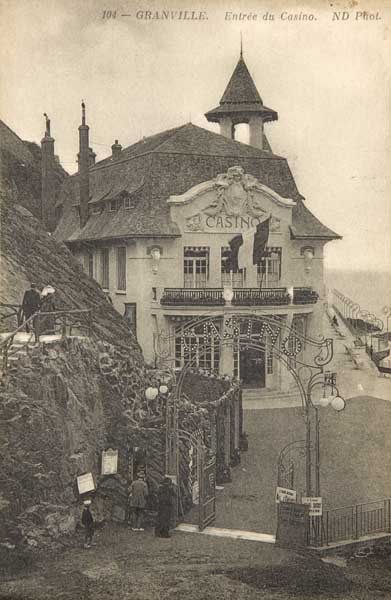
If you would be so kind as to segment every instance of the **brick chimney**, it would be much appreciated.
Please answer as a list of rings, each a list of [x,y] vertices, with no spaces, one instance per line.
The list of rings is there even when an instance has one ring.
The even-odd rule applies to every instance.
[[[46,124],[45,134],[41,141],[41,150],[42,154],[41,163],[41,174],[42,178],[41,183],[41,219],[44,227],[47,231],[52,232],[54,231],[56,225],[55,220],[55,189],[54,166],[55,159],[54,154],[54,138],[51,137],[50,128],[50,120],[46,113],[44,113]]]
[[[118,159],[121,153],[122,149],[121,143],[120,145],[118,142],[118,140],[115,140],[115,143],[111,146],[112,152],[112,157],[114,160]]]
[[[90,159],[89,136],[89,128],[86,124],[85,111],[85,105],[83,100],[82,102],[82,122],[78,129],[79,131],[79,142],[78,165],[79,192],[80,198],[80,227],[83,228],[88,220],[89,186],[89,173]]]

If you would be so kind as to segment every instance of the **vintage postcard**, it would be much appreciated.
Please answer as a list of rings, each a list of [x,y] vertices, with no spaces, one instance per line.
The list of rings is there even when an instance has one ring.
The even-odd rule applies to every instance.
[[[0,94],[0,599],[20,600],[112,598],[137,600],[312,599],[370,600],[391,597],[391,94],[391,0],[0,0],[1,89]]]

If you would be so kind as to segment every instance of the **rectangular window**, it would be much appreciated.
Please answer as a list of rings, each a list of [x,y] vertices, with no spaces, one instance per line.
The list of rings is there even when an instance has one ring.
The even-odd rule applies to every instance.
[[[101,248],[101,261],[100,268],[101,266],[100,275],[100,282],[103,289],[109,289],[109,248]]]
[[[243,288],[245,285],[245,269],[239,269],[235,271],[230,269],[229,259],[231,252],[230,247],[221,247],[221,283],[222,287],[239,288]]]
[[[131,207],[131,199],[129,197],[125,197],[124,202],[124,208],[126,209],[130,209]]]
[[[115,200],[111,200],[109,204],[109,210],[112,211],[116,211],[117,209],[117,201]]]
[[[201,247],[184,247],[184,288],[205,288],[209,277],[209,248]]]
[[[281,274],[281,248],[266,248],[264,255],[261,260],[261,261],[257,266],[257,284],[260,289],[278,287],[280,282]]]
[[[89,251],[87,251],[84,256],[84,270],[92,279],[94,276],[94,257],[93,252]]]
[[[117,250],[117,291],[126,291],[126,247],[118,247]]]
[[[183,335],[179,334],[175,339],[175,363],[177,367],[182,367],[189,364],[201,368],[218,372],[220,361],[220,341],[219,337],[215,336],[204,339],[204,330],[203,325],[194,328],[194,334],[190,335]]]
[[[102,212],[102,208],[100,203],[98,202],[96,203],[94,203],[92,207],[92,214],[100,214]]]

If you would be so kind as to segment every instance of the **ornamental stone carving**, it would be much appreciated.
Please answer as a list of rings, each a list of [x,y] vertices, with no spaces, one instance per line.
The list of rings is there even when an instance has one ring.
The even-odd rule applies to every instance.
[[[229,168],[226,174],[221,174],[217,176],[215,182],[216,196],[216,201],[210,205],[203,211],[206,215],[213,216],[224,212],[227,216],[234,216],[248,214],[254,217],[266,216],[266,212],[262,207],[258,199],[254,196],[254,192],[259,182],[251,175],[244,173],[244,169],[239,166],[234,166]]]

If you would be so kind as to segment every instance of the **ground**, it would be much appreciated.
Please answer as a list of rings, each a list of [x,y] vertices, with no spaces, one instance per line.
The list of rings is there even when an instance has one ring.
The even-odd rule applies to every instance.
[[[25,568],[23,574],[5,576],[0,584],[0,600],[108,600],[114,598],[118,600],[273,600],[312,599],[371,600],[391,597],[391,583],[388,573],[391,566],[391,558],[371,558],[349,561],[345,567],[323,562],[309,554],[300,554],[258,542],[235,541],[195,534],[175,532],[170,540],[155,538],[152,531],[132,532],[123,526],[109,526],[98,533],[96,547],[84,551],[79,537],[72,539],[72,546],[60,553],[39,553],[29,570]]]
[[[349,600],[391,599],[390,557],[358,559],[328,565],[311,554],[302,554],[257,542],[219,538],[193,533],[175,532],[170,540],[155,538],[152,531],[133,532],[124,526],[110,525],[98,532],[96,547],[84,551],[79,534],[67,542],[65,551],[30,553],[33,558],[19,569],[17,560],[12,560],[3,570],[0,588],[0,600],[105,600],[112,597],[118,600],[221,600],[225,599],[246,600],[259,599],[282,600],[319,598]],[[325,408],[321,414],[322,464],[322,488],[330,506],[337,506],[390,495],[391,450],[389,436],[391,413],[391,403],[371,398],[357,398],[350,401],[345,412],[339,415]],[[274,498],[279,450],[290,441],[300,438],[305,428],[300,408],[245,411],[245,428],[249,434],[250,450],[243,455],[242,463],[234,469],[234,481],[218,492],[216,526],[275,533],[275,509]]]

